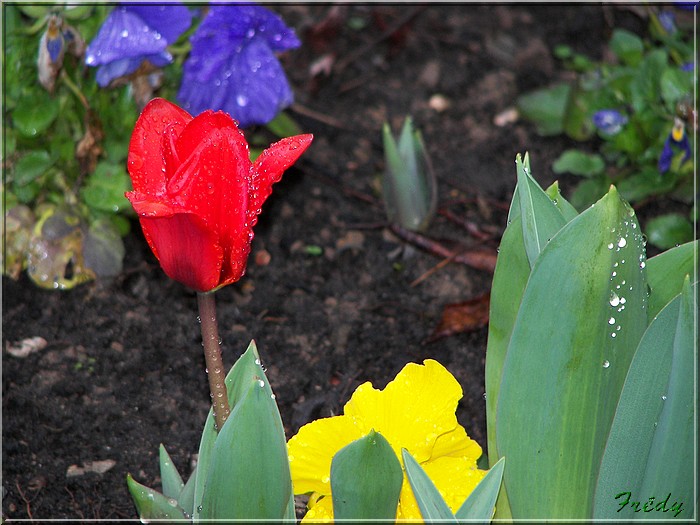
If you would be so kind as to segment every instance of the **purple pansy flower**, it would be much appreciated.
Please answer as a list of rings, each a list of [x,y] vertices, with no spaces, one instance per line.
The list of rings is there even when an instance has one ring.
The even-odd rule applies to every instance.
[[[677,148],[684,152],[683,162],[687,161],[691,156],[691,148],[687,133],[685,131],[685,125],[681,119],[676,118],[674,126],[665,141],[662,152],[659,158],[658,165],[659,172],[663,174],[670,169],[674,154],[674,148]]]
[[[190,27],[192,15],[188,8],[179,2],[165,5],[133,4],[118,4],[104,22],[97,35],[89,45],[86,52],[85,63],[89,66],[98,67],[97,81],[100,86],[104,87],[117,78],[134,73],[146,59],[155,67],[162,67],[171,63],[174,59],[166,49],[168,45],[174,43],[180,35]]]
[[[283,109],[293,102],[293,94],[275,53],[298,47],[300,42],[291,28],[287,27],[278,15],[261,6],[241,5],[211,5],[205,18],[191,38],[192,49],[183,67],[183,78],[177,98],[185,109],[192,114],[198,114],[208,109],[225,111],[238,121],[241,127],[268,123]]]
[[[669,34],[673,34],[676,30],[675,17],[674,13],[668,10],[662,10],[658,15],[658,20],[661,25],[665,31]]]
[[[614,135],[620,132],[622,128],[628,121],[627,117],[618,111],[609,109],[603,109],[605,110],[600,110],[593,114],[592,121],[596,128],[606,135]]]

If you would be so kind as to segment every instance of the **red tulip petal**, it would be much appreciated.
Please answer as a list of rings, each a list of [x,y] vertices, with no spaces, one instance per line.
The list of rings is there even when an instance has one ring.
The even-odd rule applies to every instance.
[[[129,146],[128,167],[134,190],[153,195],[161,195],[165,193],[166,177],[165,171],[166,163],[162,149],[163,137],[167,128],[171,128],[171,133],[179,134],[188,122],[193,119],[191,115],[177,106],[161,98],[150,100],[137,120]]]
[[[169,277],[199,292],[209,291],[219,286],[223,259],[223,251],[216,232],[207,226],[201,218],[193,214],[185,213],[178,213],[168,217],[153,217],[141,216],[140,220],[147,242],[158,259],[162,268]]]
[[[261,210],[262,205],[272,192],[272,185],[280,180],[284,171],[292,165],[311,144],[314,135],[306,134],[285,138],[271,145],[261,153],[254,163],[250,192],[251,197],[248,206],[248,213],[249,221],[254,225]]]

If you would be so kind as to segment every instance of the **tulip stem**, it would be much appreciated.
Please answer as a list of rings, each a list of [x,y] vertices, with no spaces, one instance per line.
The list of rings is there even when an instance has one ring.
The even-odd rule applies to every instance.
[[[230,413],[227,391],[225,381],[225,374],[220,346],[214,292],[197,293],[205,360],[217,432],[221,430]]]

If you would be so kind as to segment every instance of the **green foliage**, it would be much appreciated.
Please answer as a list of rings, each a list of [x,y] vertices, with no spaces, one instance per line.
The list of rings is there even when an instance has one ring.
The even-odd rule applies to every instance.
[[[262,367],[255,343],[251,342],[247,350],[235,363],[225,380],[232,413],[219,433],[215,428],[213,410],[209,412],[201,439],[197,466],[185,485],[164,448],[160,449],[160,462],[163,491],[160,493],[137,483],[130,476],[126,479],[142,520],[181,517],[195,521],[208,520],[256,519],[277,521],[294,519],[294,504],[284,430],[274,397]]]
[[[385,159],[385,168],[382,180],[382,194],[389,221],[409,230],[421,231],[427,228],[435,213],[437,198],[436,179],[419,130],[414,130],[411,117],[406,117],[397,143],[391,132],[389,125],[385,123],[383,127],[383,139]]]
[[[665,29],[659,21],[660,7],[650,7],[647,11],[649,18],[649,33],[643,38],[624,29],[615,29],[608,44],[612,60],[596,62],[575,53],[565,45],[555,48],[555,55],[562,60],[565,67],[577,73],[571,85],[558,83],[520,96],[517,103],[521,116],[534,123],[541,135],[566,135],[575,140],[589,143],[588,147],[598,150],[592,154],[576,149],[566,150],[553,165],[554,172],[583,177],[571,195],[571,202],[579,211],[596,201],[614,184],[624,199],[633,203],[649,197],[668,194],[692,203],[693,156],[675,148],[667,170],[660,158],[675,123],[683,129],[686,136],[692,136],[692,101],[694,73],[686,68],[693,60],[692,24]],[[595,123],[594,118],[601,111],[613,111],[622,119],[619,125],[608,127]],[[662,249],[678,242],[669,231],[649,240]]]
[[[66,289],[96,277],[108,277],[120,271],[124,252],[121,236],[129,232],[127,219],[132,213],[123,194],[131,186],[125,171],[128,142],[138,111],[127,86],[106,90],[97,88],[94,69],[84,67],[81,56],[66,51],[52,89],[42,86],[38,80],[37,61],[42,34],[47,31],[48,15],[57,15],[64,28],[70,26],[85,43],[92,38],[111,8],[105,5],[55,6],[18,5],[5,6],[5,66],[9,73],[4,86],[6,97],[4,128],[7,170],[2,190],[7,201],[2,214],[7,218],[13,214],[13,208],[21,204],[30,211],[32,219],[22,223],[23,236],[31,236],[42,255],[47,255],[50,260],[39,259],[46,269],[28,274],[37,285],[53,289]],[[80,226],[62,240],[42,237],[40,222],[46,220],[47,209],[68,210]],[[32,252],[27,245],[14,244],[4,254],[4,273],[17,278],[17,267],[32,269]],[[88,259],[95,264],[83,269],[82,263]]]
[[[395,518],[403,479],[403,474],[399,460],[387,440],[379,433],[371,431],[368,435],[349,444],[336,453],[331,464],[331,478],[333,513],[336,519],[358,520],[362,519],[391,520]]]
[[[437,521],[448,523],[456,523],[477,520],[486,523],[491,521],[502,480],[505,458],[501,458],[489,471],[475,488],[456,513],[452,512],[433,483],[420,465],[405,448],[402,452],[407,477],[415,496],[423,518],[428,522]]]
[[[603,198],[577,215],[554,186],[544,192],[530,175],[527,155],[524,162],[517,158],[518,182],[501,245],[491,293],[491,321],[486,362],[487,423],[490,465],[502,457],[508,458],[495,518],[532,519],[562,519],[612,517],[619,506],[614,496],[629,489],[644,502],[651,495],[683,499],[686,508],[693,507],[692,476],[694,432],[692,331],[697,314],[690,285],[698,281],[692,265],[698,242],[678,247],[646,261],[645,241],[633,210],[612,186]],[[646,403],[633,391],[649,387],[655,403]],[[679,310],[679,294],[683,288],[684,306]],[[554,220],[552,210],[561,210],[561,219]]]

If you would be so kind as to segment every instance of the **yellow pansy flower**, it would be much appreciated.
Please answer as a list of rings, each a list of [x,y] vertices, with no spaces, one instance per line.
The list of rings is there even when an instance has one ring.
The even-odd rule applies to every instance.
[[[421,465],[433,482],[453,512],[457,510],[487,472],[477,469],[476,462],[481,455],[481,447],[468,436],[464,428],[458,424],[455,413],[458,401],[463,395],[461,387],[454,377],[437,361],[428,358],[422,365],[409,362],[383,390],[375,390],[369,381],[359,386],[345,406],[343,415],[320,419],[303,426],[296,435],[289,440],[288,449],[292,480],[295,494],[312,493],[304,521],[331,521],[333,517],[330,480],[331,459],[341,448],[366,435],[373,429],[385,437],[401,462],[401,449],[405,448]],[[397,511],[397,520],[421,520],[421,514],[405,473]]]

